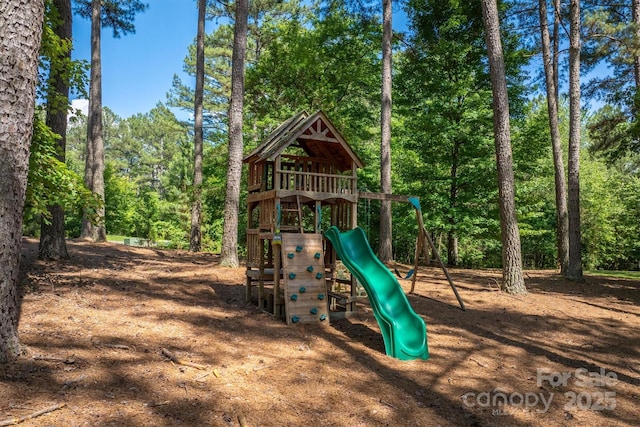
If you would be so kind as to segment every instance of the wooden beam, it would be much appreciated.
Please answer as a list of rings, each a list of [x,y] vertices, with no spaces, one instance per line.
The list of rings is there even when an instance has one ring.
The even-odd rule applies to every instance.
[[[280,198],[284,198],[292,196],[299,196],[307,198],[311,200],[316,200],[325,201],[334,199],[337,200],[342,200],[350,202],[354,202],[357,201],[357,194],[341,193],[317,192],[304,191],[288,190],[280,190],[276,193]]]
[[[400,195],[384,193],[359,192],[359,198],[366,199],[379,200],[386,201],[405,202],[409,202],[409,198],[419,198],[416,196]]]
[[[324,142],[339,143],[338,139],[331,137],[329,137],[323,134],[319,133],[315,133],[310,135],[304,134],[299,136],[298,139],[317,141]]]

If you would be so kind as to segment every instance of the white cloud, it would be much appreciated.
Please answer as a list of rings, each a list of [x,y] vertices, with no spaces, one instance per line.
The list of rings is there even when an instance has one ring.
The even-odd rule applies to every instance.
[[[74,99],[71,103],[71,107],[72,111],[67,115],[69,119],[74,116],[77,116],[79,112],[86,116],[88,115],[88,109],[89,103],[88,99]]]

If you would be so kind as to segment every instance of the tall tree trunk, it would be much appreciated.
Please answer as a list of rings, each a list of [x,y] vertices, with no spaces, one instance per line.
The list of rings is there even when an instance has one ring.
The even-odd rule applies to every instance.
[[[58,160],[65,162],[67,121],[69,86],[68,66],[71,59],[71,50],[64,53],[64,58],[59,58],[64,64],[63,69],[49,69],[49,91],[47,105],[46,123],[52,131],[61,136],[58,142],[59,148]],[[39,258],[52,260],[69,258],[67,250],[65,237],[64,210],[61,205],[53,205],[48,208],[51,217],[49,221],[41,220],[41,232],[39,244]],[[72,17],[70,0],[54,0],[53,4],[59,15],[59,20],[54,26],[53,31],[63,40],[72,41]]]
[[[570,35],[569,58],[570,73],[569,78],[570,126],[568,164],[568,204],[569,226],[569,259],[566,277],[572,280],[583,281],[581,256],[580,205],[580,194],[579,171],[580,149],[581,105],[580,80],[580,0],[571,0],[570,7]]]
[[[201,230],[202,212],[202,184],[203,180],[202,173],[203,145],[203,99],[204,77],[204,46],[205,30],[206,0],[198,0],[198,11],[196,61],[196,81],[194,111],[194,164],[193,197],[191,217],[190,251],[198,253],[201,249],[201,240],[202,234]]]
[[[494,110],[494,126],[498,179],[500,218],[502,238],[502,249],[503,277],[501,289],[510,294],[525,294],[526,290],[523,277],[520,237],[515,208],[515,193],[509,119],[509,108],[504,61],[501,42],[498,12],[496,0],[482,0],[482,9],[486,32],[486,40],[492,86]]]
[[[640,40],[640,0],[632,0],[632,20],[635,27],[635,36],[636,40]],[[634,54],[634,81],[637,92],[640,88],[640,55]]]
[[[92,0],[91,35],[91,60],[87,142],[85,173],[85,185],[104,202],[104,146],[102,124],[102,94],[101,71],[101,0]],[[106,241],[105,216],[104,203],[97,211],[94,218],[85,210],[82,223],[81,237],[90,239],[97,242]]]
[[[561,4],[561,0],[552,0],[554,5],[554,16],[553,39],[553,50],[552,59],[553,67],[552,65],[555,85],[555,99],[558,100],[559,98],[559,49],[560,27],[561,22],[560,17]]]
[[[450,184],[449,191],[449,205],[450,213],[448,216],[449,229],[447,235],[447,262],[448,266],[453,267],[458,266],[459,262],[459,252],[458,243],[459,243],[457,231],[458,221],[457,215],[458,193],[458,169],[460,161],[460,151],[462,144],[460,140],[455,140],[451,152]]]
[[[447,234],[447,265],[451,267],[455,267],[459,265],[459,261],[458,238],[456,229],[451,229]]]
[[[561,274],[565,274],[567,269],[569,248],[568,231],[567,196],[563,155],[558,120],[558,102],[556,86],[556,79],[551,56],[551,45],[548,25],[546,0],[539,0],[541,39],[546,85],[548,113],[554,163],[555,181],[556,221],[557,221],[556,236],[558,261],[561,270]]]
[[[639,121],[638,112],[640,109],[640,56],[635,52],[633,57],[634,73],[635,96],[632,109],[633,119],[637,122]],[[635,27],[635,39],[640,41],[640,0],[632,0],[632,21]]]
[[[44,0],[3,0],[0,4],[0,218],[0,322],[0,363],[4,363],[18,356],[21,352],[17,328],[19,316],[18,276],[21,254],[22,221],[28,172],[29,149],[32,135],[38,65],[38,57],[41,39],[44,10]]]
[[[388,194],[392,193],[391,164],[391,120],[392,98],[392,0],[383,0],[383,28],[382,51],[382,74],[381,107],[381,129],[380,162],[381,192]],[[391,201],[382,200],[381,204],[380,217],[380,236],[379,257],[382,262],[393,260],[392,237],[392,208]]]
[[[242,133],[243,123],[244,71],[247,39],[248,0],[236,0],[236,13],[234,33],[234,42],[232,58],[232,76],[231,99],[229,111],[229,153],[227,175],[227,183],[224,214],[223,238],[221,254],[221,264],[230,267],[237,267],[239,264],[237,251],[239,206],[243,147],[243,137]]]

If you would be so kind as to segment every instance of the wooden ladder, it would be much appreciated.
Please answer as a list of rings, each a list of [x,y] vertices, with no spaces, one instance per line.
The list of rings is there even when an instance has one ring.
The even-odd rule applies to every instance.
[[[299,232],[303,234],[303,222],[302,207],[301,203],[300,196],[296,196],[296,207],[294,208],[284,208],[282,209],[282,213],[287,213],[292,212],[297,214],[298,226]]]

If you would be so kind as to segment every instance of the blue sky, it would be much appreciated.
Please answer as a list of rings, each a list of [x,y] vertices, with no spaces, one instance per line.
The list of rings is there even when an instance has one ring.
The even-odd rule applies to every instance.
[[[197,10],[195,0],[148,0],[149,7],[146,11],[137,15],[135,20],[136,32],[116,39],[112,37],[112,29],[102,29],[102,62],[103,104],[122,118],[126,118],[138,113],[147,113],[159,102],[166,102],[166,94],[169,92],[174,74],[178,74],[185,83],[195,87],[195,79],[183,72],[183,63],[187,53],[188,46],[195,40],[197,25]],[[73,22],[74,49],[72,54],[73,58],[90,60],[90,21],[74,15]],[[394,26],[403,25],[403,16],[399,7],[394,7]],[[209,20],[206,25],[207,34],[213,30],[215,23]]]
[[[195,0],[150,0],[148,9],[143,13],[138,14],[135,21],[136,33],[113,38],[111,29],[102,29],[102,57],[103,105],[109,108],[123,118],[139,113],[145,113],[152,109],[157,103],[166,101],[166,94],[170,89],[174,73],[178,74],[185,83],[195,85],[191,77],[183,73],[183,63],[188,47],[195,40],[197,25],[197,12]],[[74,49],[72,54],[73,58],[90,60],[90,21],[74,15],[73,22]],[[211,32],[212,22],[207,22],[207,32]]]

